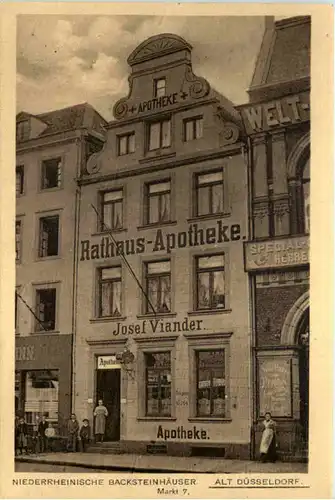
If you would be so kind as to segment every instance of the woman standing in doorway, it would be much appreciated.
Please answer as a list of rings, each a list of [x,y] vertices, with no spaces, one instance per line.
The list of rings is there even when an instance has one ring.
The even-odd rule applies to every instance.
[[[106,419],[108,415],[108,413],[107,409],[103,404],[103,400],[99,398],[98,405],[94,410],[95,424],[95,430],[96,442],[103,442],[105,431]]]
[[[261,441],[260,448],[261,461],[264,462],[268,461],[272,462],[276,461],[276,425],[271,416],[270,412],[265,413],[265,419],[263,422],[264,428]]]

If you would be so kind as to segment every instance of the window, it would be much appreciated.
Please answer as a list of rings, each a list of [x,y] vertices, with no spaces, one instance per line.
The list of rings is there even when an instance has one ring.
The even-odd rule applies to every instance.
[[[165,78],[161,78],[154,81],[154,97],[157,98],[162,97],[166,95],[166,80]]]
[[[309,158],[304,167],[302,174],[303,208],[304,231],[307,235],[310,231],[310,160]]]
[[[131,134],[126,134],[118,137],[118,152],[119,156],[124,155],[126,155],[134,152],[135,150],[135,134],[133,133],[129,133]]]
[[[41,189],[48,189],[60,187],[61,183],[62,169],[62,165],[61,158],[53,158],[55,159],[50,159],[42,161],[42,170]]]
[[[157,352],[155,353],[145,353],[146,381],[146,416],[171,416],[171,356],[170,352]]]
[[[21,260],[21,235],[22,225],[21,220],[16,220],[15,227],[15,244],[16,258],[16,262],[20,262]]]
[[[197,257],[196,263],[197,283],[197,301],[196,308],[199,310],[207,309],[212,310],[221,308],[225,308],[225,283],[224,260],[224,254],[220,254],[216,255],[201,257]]]
[[[226,417],[226,390],[225,367],[225,353],[224,349],[216,350],[196,351],[197,381],[197,399],[196,404],[197,412],[197,416],[210,417]]]
[[[119,317],[121,314],[122,301],[121,283],[121,266],[115,267],[103,268],[99,269],[99,317]]]
[[[147,184],[147,223],[151,224],[169,222],[171,219],[171,182],[168,180],[160,182]]]
[[[155,122],[149,124],[149,149],[150,151],[162,148],[170,147],[171,143],[171,122],[169,118],[168,120],[164,120]]]
[[[35,424],[37,418],[41,419],[44,414],[48,422],[50,422],[54,425],[58,425],[58,411],[59,389],[59,379],[58,370],[35,370],[33,371],[23,372],[24,382],[24,396],[25,394],[24,408],[25,418],[28,426]]]
[[[221,169],[220,171],[198,175],[196,178],[196,214],[197,216],[218,214],[223,212],[224,203],[223,176],[223,172]]]
[[[40,220],[40,229],[39,252],[39,258],[54,256],[58,255],[59,226],[59,215],[54,216],[42,217]]]
[[[101,194],[101,210],[102,218],[100,230],[105,232],[107,228],[108,229],[117,230],[122,229],[123,225],[123,189],[118,190],[110,191]]]
[[[192,140],[201,138],[203,135],[203,118],[201,117],[196,117],[198,118],[193,118],[185,120],[184,123],[184,141],[190,141]]]
[[[24,192],[24,167],[22,166],[17,166],[16,169],[16,196],[19,196],[23,194]]]
[[[46,289],[40,289],[36,291],[36,315],[39,320],[35,322],[35,332],[51,331],[55,330],[56,322],[56,288],[48,288]]]
[[[171,312],[171,284],[170,261],[159,261],[157,262],[151,262],[146,264],[146,292],[150,302],[146,301],[146,313],[153,313],[151,305],[157,313]]]
[[[26,120],[24,121],[18,122],[16,125],[16,139],[19,143],[19,141],[24,141],[29,139],[30,131],[30,125],[28,120]]]

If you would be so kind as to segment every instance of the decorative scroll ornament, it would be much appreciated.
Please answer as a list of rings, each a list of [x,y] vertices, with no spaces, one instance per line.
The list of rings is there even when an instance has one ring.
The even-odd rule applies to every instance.
[[[135,371],[133,365],[134,365],[135,357],[133,353],[126,347],[125,348],[122,353],[117,353],[116,357],[117,361],[121,364],[123,370],[134,380],[135,380]]]
[[[236,143],[239,138],[240,132],[239,128],[233,123],[229,122],[225,122],[223,126],[223,130],[220,133],[220,144],[221,146],[228,145]]]
[[[89,158],[86,165],[86,172],[90,175],[94,174],[100,171],[101,167],[101,161],[99,161],[100,152],[96,152],[98,153],[93,153]]]
[[[279,203],[275,205],[273,211],[274,215],[278,217],[280,219],[290,212],[288,203]]]
[[[189,90],[189,94],[191,98],[196,99],[200,99],[208,95],[210,91],[210,86],[208,82],[204,78],[195,76],[192,70],[189,66],[186,71],[185,77],[186,81],[191,83]]]
[[[114,105],[113,110],[114,117],[117,119],[121,119],[125,117],[128,113],[128,109],[127,98],[122,98]]]
[[[259,205],[261,206],[254,207],[253,214],[254,212],[254,217],[258,219],[262,219],[268,216],[269,214],[269,210],[267,205]]]

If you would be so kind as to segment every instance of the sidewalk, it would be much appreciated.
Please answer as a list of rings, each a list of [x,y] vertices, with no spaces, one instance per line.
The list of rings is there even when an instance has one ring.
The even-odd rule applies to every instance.
[[[208,458],[192,457],[159,456],[145,455],[121,454],[116,455],[92,453],[48,453],[42,454],[16,457],[16,461],[61,465],[77,466],[97,469],[112,470],[117,470],[127,472],[165,472],[204,473],[307,473],[308,464],[302,463],[290,463],[278,462],[274,464],[252,461]]]

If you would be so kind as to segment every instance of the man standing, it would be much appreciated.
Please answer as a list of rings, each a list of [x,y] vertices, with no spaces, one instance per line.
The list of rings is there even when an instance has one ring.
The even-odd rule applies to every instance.
[[[68,422],[68,428],[67,447],[67,451],[75,452],[77,448],[77,443],[79,427],[79,424],[76,418],[76,415],[73,413],[70,418]]]
[[[45,432],[48,427],[48,423],[46,420],[46,416],[44,415],[43,414],[42,419],[39,423],[38,428],[38,434],[40,446],[40,452],[43,453],[46,451],[46,437]]]

